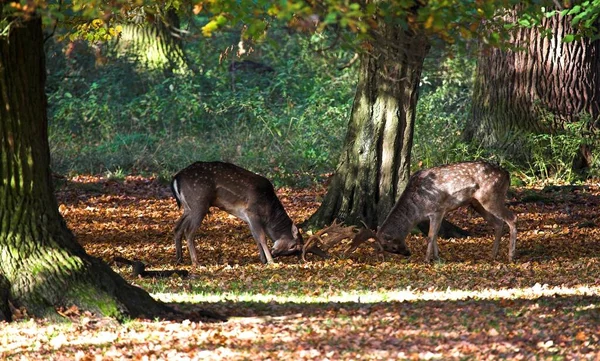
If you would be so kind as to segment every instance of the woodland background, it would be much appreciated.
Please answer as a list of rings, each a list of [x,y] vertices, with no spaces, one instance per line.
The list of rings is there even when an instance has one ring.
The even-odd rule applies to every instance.
[[[527,157],[517,157],[506,150],[480,147],[465,141],[461,134],[469,116],[476,57],[474,46],[445,46],[432,49],[422,79],[412,158],[412,170],[455,161],[485,159],[499,162],[511,172],[513,185],[508,201],[518,217],[517,263],[506,263],[506,242],[497,261],[491,260],[492,230],[470,210],[454,211],[449,220],[474,234],[470,237],[440,241],[441,262],[431,265],[423,263],[426,240],[416,233],[409,238],[410,259],[387,254],[383,260],[366,247],[347,257],[336,254],[332,260],[309,259],[306,263],[288,257],[269,267],[259,263],[254,243],[244,223],[216,210],[206,218],[196,241],[202,267],[175,266],[171,231],[179,213],[167,187],[172,174],[195,160],[224,160],[238,164],[270,178],[293,221],[305,221],[318,207],[341,151],[357,79],[352,50],[330,46],[334,40],[325,34],[307,36],[281,27],[268,42],[246,44],[247,54],[238,59],[239,31],[222,32],[205,39],[192,23],[182,26],[189,31],[182,43],[189,70],[165,72],[141,61],[138,53],[121,53],[114,44],[97,44],[53,38],[46,41],[49,133],[55,187],[61,213],[87,252],[110,263],[123,277],[190,315],[190,320],[130,320],[122,324],[71,308],[60,311],[73,322],[64,325],[30,319],[23,309],[17,322],[1,325],[0,354],[1,358],[57,359],[184,358],[201,359],[497,359],[597,359],[600,330],[599,191],[597,163],[583,174],[573,171],[573,151],[582,141],[581,134],[567,129],[557,134],[527,137]],[[115,256],[140,259],[155,269],[185,268],[192,273],[189,278],[139,279],[130,276],[130,268],[112,264]],[[203,309],[230,317],[227,322],[207,322]],[[232,64],[246,59],[264,66],[230,71]]]
[[[129,174],[155,175],[167,181],[178,170],[197,160],[221,160],[235,163],[265,176],[278,186],[306,187],[322,183],[335,168],[345,136],[357,80],[355,50],[340,45],[334,34],[322,33],[309,36],[282,26],[271,30],[267,39],[257,43],[240,39],[240,30],[215,33],[209,38],[202,36],[194,23],[182,26],[192,32],[181,42],[187,64],[182,71],[151,64],[147,54],[125,52],[113,43],[55,42],[56,37],[47,40],[49,131],[53,171],[62,175],[95,174],[119,178]],[[454,46],[439,42],[433,47],[427,58],[421,82],[412,154],[413,170],[456,161],[487,159],[499,163],[511,171],[515,184],[571,182],[599,175],[598,161],[582,176],[573,172],[574,150],[583,142],[588,143],[598,141],[580,132],[580,122],[552,134],[518,135],[518,150],[486,147],[464,140],[463,132],[471,114],[471,103],[478,47],[475,41]],[[240,70],[229,71],[241,62]],[[245,53],[240,56],[240,43]]]

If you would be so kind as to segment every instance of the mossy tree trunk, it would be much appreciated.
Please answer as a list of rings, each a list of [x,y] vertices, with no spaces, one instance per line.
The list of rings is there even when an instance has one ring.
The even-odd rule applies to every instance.
[[[142,15],[128,23],[122,24],[122,31],[118,39],[115,44],[115,51],[120,55],[130,56],[136,59],[136,61],[149,69],[160,70],[167,73],[184,74],[192,71],[184,52],[182,43],[179,18],[176,12],[172,8],[162,17],[160,13],[148,22],[148,15],[142,10]]]
[[[551,133],[563,128],[565,124],[577,121],[585,114],[591,116],[592,121],[590,126],[597,126],[600,113],[600,41],[592,41],[585,39],[568,43],[563,42],[564,36],[576,33],[570,23],[571,18],[556,16],[544,19],[541,27],[529,29],[522,28],[514,34],[512,45],[521,51],[504,50],[496,48],[483,48],[480,55],[474,87],[472,115],[465,132],[466,140],[475,140],[486,146],[505,148],[511,150],[513,135],[526,133]],[[523,151],[517,144],[516,154]]]
[[[360,225],[362,221],[369,227],[374,228],[381,224],[406,185],[410,172],[410,158],[419,85],[424,60],[429,50],[429,43],[425,35],[397,26],[382,23],[380,28],[369,45],[369,50],[361,54],[358,85],[355,96],[344,147],[336,170],[325,197],[320,207],[307,223],[312,226],[320,227],[337,219],[349,224]]]
[[[102,261],[86,254],[66,225],[59,212],[51,183],[49,164],[50,160],[47,131],[47,104],[44,90],[45,80],[45,69],[41,20],[34,16],[26,20],[13,19],[7,34],[0,36],[0,319],[11,319],[9,302],[16,308],[24,307],[31,316],[57,318],[56,308],[74,306],[102,315],[112,316],[116,318],[157,315],[167,310],[163,304],[154,300],[143,290],[128,284]]]

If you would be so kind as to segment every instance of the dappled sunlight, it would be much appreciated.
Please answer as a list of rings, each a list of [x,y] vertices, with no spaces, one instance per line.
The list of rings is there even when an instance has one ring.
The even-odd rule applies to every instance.
[[[11,336],[11,343],[5,343],[6,336],[0,338],[0,355],[7,358],[47,355],[83,359],[87,356],[102,354],[105,358],[118,357],[135,358],[139,355],[156,355],[166,359],[178,358],[243,360],[248,359],[387,359],[404,358],[419,359],[476,358],[550,358],[558,356],[570,359],[594,357],[600,350],[600,325],[597,321],[600,300],[597,287],[583,287],[572,289],[553,289],[538,286],[525,290],[511,290],[507,295],[496,298],[486,294],[478,299],[454,295],[432,301],[439,293],[423,293],[423,299],[402,302],[392,301],[367,303],[352,301],[302,303],[288,302],[237,301],[227,298],[201,304],[204,309],[223,312],[230,318],[227,322],[205,323],[186,320],[176,322],[165,320],[134,320],[121,325],[109,319],[97,319],[85,314],[70,324],[50,324],[41,320],[1,325]],[[171,303],[173,307],[187,309],[198,307],[187,303]],[[513,297],[522,292],[526,297]]]
[[[71,324],[57,325],[41,320],[0,324],[0,358],[26,358],[85,359],[91,355],[135,359],[142,355],[167,359],[237,360],[254,359],[324,360],[329,359],[595,359],[600,352],[600,241],[597,221],[600,217],[600,187],[590,185],[585,194],[561,193],[544,202],[524,202],[520,189],[509,207],[519,215],[516,262],[506,262],[507,238],[502,239],[498,260],[491,260],[493,232],[484,220],[466,208],[450,213],[449,220],[472,233],[464,239],[439,239],[441,261],[429,264],[424,261],[426,242],[422,235],[412,234],[406,241],[413,254],[409,257],[386,254],[383,261],[366,245],[347,257],[332,249],[332,258],[325,260],[310,255],[305,263],[294,257],[279,258],[275,264],[264,265],[259,262],[256,246],[246,225],[221,211],[212,211],[195,237],[201,266],[192,267],[184,249],[184,265],[176,265],[172,232],[179,213],[167,185],[139,177],[124,181],[90,180],[90,189],[70,180],[57,193],[61,213],[87,252],[112,264],[126,280],[149,291],[155,297],[192,318],[188,320],[132,320],[121,325],[111,320],[75,312]],[[306,219],[316,208],[322,191],[284,189],[277,192],[287,210],[296,222]],[[142,260],[152,269],[185,269],[190,276],[156,279],[132,277],[130,266],[119,267],[111,262],[117,256]],[[198,322],[200,310],[227,316],[226,322]]]
[[[518,288],[471,290],[459,290],[421,291],[408,289],[393,291],[348,292],[342,291],[333,295],[296,295],[237,293],[231,292],[208,294],[170,293],[154,293],[153,297],[164,302],[177,303],[195,303],[218,302],[225,300],[232,302],[259,302],[268,303],[272,302],[281,303],[324,303],[333,302],[340,303],[349,302],[366,303],[393,302],[438,301],[479,300],[498,300],[535,299],[541,297],[586,296],[595,296],[600,297],[600,285],[593,286],[583,285],[572,287],[551,287],[547,285],[536,284],[532,287]]]

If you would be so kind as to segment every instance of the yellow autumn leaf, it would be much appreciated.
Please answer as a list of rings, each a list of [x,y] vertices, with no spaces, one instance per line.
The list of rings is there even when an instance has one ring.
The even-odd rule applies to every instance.
[[[202,32],[204,36],[208,37],[212,36],[212,32],[216,30],[218,27],[218,25],[216,21],[214,20],[209,21],[206,25],[202,27]]]
[[[193,13],[196,15],[200,13],[201,12],[203,7],[202,3],[197,3],[199,4],[195,4],[193,9]]]
[[[459,30],[460,33],[463,38],[468,39],[472,38],[472,33],[467,29],[463,27],[460,27]]]
[[[430,29],[432,27],[434,19],[433,15],[430,15],[426,21],[425,20],[424,26],[426,29]]]
[[[104,22],[100,19],[96,19],[92,20],[92,25],[94,28],[98,28],[104,25]]]

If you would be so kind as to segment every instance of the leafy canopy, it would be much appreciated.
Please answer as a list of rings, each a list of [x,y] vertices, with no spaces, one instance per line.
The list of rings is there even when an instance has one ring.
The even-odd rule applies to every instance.
[[[172,8],[180,12],[201,17],[206,20],[201,30],[205,36],[211,36],[214,32],[229,26],[243,26],[244,36],[250,38],[264,38],[271,23],[277,19],[302,30],[319,31],[329,28],[353,33],[356,44],[366,40],[384,24],[399,25],[406,29],[436,35],[449,42],[477,38],[496,45],[504,43],[509,37],[510,30],[518,26],[536,26],[544,16],[551,16],[556,14],[572,16],[574,23],[582,32],[565,38],[570,42],[582,35],[591,36],[600,11],[600,0],[587,1],[545,0],[523,2],[515,0],[465,0],[461,1],[443,0],[346,1],[340,0],[307,1],[295,0],[282,1],[256,0],[220,0],[198,1],[171,0],[165,1],[139,0],[71,0],[64,1],[21,0],[3,3],[0,24],[2,33],[6,32],[14,18],[31,16],[34,12],[42,16],[45,25],[66,27],[72,35],[94,40],[104,40],[119,34],[118,22],[136,15],[142,10],[145,16],[159,15],[166,9]],[[505,23],[505,11],[516,8],[520,14],[517,23]]]

